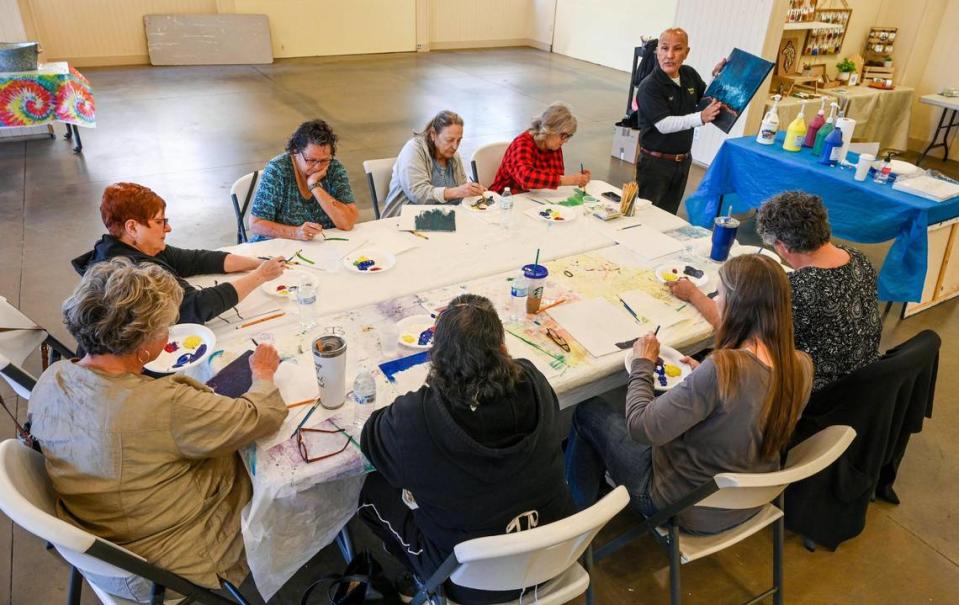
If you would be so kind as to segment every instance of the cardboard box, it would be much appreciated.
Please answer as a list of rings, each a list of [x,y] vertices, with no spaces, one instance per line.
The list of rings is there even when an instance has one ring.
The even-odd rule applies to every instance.
[[[633,164],[637,163],[640,151],[640,131],[627,127],[614,126],[613,138],[611,152],[611,156]]]

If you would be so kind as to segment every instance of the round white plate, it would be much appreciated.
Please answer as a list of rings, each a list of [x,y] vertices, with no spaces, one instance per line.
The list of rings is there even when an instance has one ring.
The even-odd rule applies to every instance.
[[[381,250],[370,248],[355,251],[345,256],[343,260],[344,266],[351,272],[363,274],[373,274],[390,270],[396,265],[396,257],[391,253]],[[358,263],[370,260],[375,263],[365,270],[359,268]]]
[[[560,224],[571,222],[577,218],[579,213],[575,208],[552,204],[540,206],[536,208],[536,217],[549,223]]]
[[[464,199],[461,205],[474,212],[486,212],[498,210],[498,195],[490,191],[486,191],[483,196],[472,196]],[[475,205],[483,199],[487,199],[487,204]]]
[[[431,348],[433,341],[432,336],[428,343],[424,345],[417,344],[421,333],[434,325],[435,320],[428,315],[424,315],[411,316],[403,319],[397,323],[397,340],[399,344],[410,348],[423,350]]]
[[[273,297],[289,300],[296,300],[296,287],[303,273],[295,270],[286,270],[279,278],[272,280],[261,285],[260,288],[263,292]]]
[[[666,264],[660,266],[655,269],[655,274],[658,280],[664,284],[684,277],[690,280],[695,286],[700,287],[705,285],[709,282],[709,277],[705,267],[683,262],[678,262],[674,263]],[[685,273],[684,272],[687,266],[691,267],[703,273],[698,277],[694,277]],[[670,275],[675,276],[675,279],[666,279]]]
[[[678,368],[681,372],[679,376],[666,376],[666,386],[661,385],[658,373],[654,372],[654,386],[657,391],[664,391],[669,390],[681,383],[692,371],[692,367],[681,361],[684,355],[675,349],[666,345],[661,345],[660,350],[660,358],[664,363],[673,365]],[[626,353],[624,363],[627,373],[631,373],[631,366],[633,359],[633,350],[629,349]]]
[[[144,367],[148,370],[159,373],[167,373],[180,372],[203,362],[214,351],[216,340],[214,333],[204,325],[187,323],[174,325],[169,330],[168,347],[175,346],[177,350],[171,351],[164,350],[155,360]],[[185,363],[177,365],[181,358],[188,359]],[[199,338],[199,343],[193,342],[194,338]]]

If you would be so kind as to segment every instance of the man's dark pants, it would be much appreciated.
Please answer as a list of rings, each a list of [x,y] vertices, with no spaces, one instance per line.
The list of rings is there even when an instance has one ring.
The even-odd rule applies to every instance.
[[[652,201],[654,205],[672,214],[676,214],[684,193],[691,163],[691,158],[689,154],[680,162],[668,159],[654,157],[642,152],[637,168],[638,197]]]

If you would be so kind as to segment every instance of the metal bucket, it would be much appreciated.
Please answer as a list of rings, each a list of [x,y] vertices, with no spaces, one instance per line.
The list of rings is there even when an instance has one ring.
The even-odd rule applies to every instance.
[[[38,67],[39,44],[36,42],[17,42],[13,43],[5,42],[0,42],[0,72],[36,71]]]

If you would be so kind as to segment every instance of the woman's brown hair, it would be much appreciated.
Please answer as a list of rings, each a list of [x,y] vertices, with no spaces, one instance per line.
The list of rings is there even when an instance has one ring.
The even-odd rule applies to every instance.
[[[720,396],[727,400],[738,390],[746,356],[740,349],[751,339],[767,347],[772,362],[770,382],[763,405],[761,418],[763,439],[760,453],[763,458],[774,458],[787,445],[810,392],[812,377],[812,362],[808,355],[795,349],[790,288],[782,267],[768,256],[749,254],[730,259],[718,270],[725,300],[716,336],[715,349],[712,357],[717,368]]]

